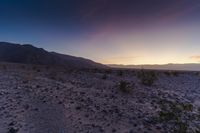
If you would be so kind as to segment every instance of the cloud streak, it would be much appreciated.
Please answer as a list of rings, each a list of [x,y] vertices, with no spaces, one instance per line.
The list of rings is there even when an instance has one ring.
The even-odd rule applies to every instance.
[[[195,55],[197,56],[192,56],[189,58],[197,61],[200,62],[200,55]]]

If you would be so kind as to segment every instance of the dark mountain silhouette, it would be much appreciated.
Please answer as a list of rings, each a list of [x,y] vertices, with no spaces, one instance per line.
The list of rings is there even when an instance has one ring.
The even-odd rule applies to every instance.
[[[31,45],[27,44],[23,45],[10,43],[6,42],[0,42],[0,61],[3,62],[21,63],[28,64],[47,65],[54,66],[58,66],[74,68],[105,68],[106,66],[92,61],[90,60],[79,57],[77,57],[61,54],[54,52],[49,52],[41,48],[37,48]]]

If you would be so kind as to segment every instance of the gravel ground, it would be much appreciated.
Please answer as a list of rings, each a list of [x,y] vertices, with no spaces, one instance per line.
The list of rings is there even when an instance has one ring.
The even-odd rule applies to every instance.
[[[39,66],[16,64],[6,64],[0,64],[0,133],[99,133],[103,132],[108,133],[200,133],[200,72],[156,71],[130,70],[74,70],[54,68]]]

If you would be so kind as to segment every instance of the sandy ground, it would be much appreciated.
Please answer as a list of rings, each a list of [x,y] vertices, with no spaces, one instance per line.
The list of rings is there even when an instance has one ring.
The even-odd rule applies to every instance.
[[[183,133],[199,133],[200,129],[200,73],[196,72],[167,72],[157,71],[153,72],[156,77],[151,85],[147,85],[142,82],[141,77],[137,75],[142,70],[69,70],[36,66],[13,64],[0,64],[0,133],[98,133],[102,132],[109,133]],[[125,86],[120,84],[124,82]],[[144,73],[149,73],[145,71]]]

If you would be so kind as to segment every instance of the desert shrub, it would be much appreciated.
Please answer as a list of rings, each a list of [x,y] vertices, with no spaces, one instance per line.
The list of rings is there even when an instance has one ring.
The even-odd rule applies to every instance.
[[[34,73],[30,72],[31,73],[28,73],[22,77],[25,79],[22,81],[25,85],[26,84],[30,81],[32,81],[35,77]]]
[[[47,77],[53,80],[56,80],[58,75],[57,74],[55,71],[52,71],[48,73]]]
[[[167,71],[163,73],[167,76],[173,76],[178,77],[180,73],[181,72],[173,71]]]
[[[37,66],[33,66],[32,69],[33,70],[37,72],[41,72],[41,71]]]
[[[198,118],[200,121],[200,106],[198,109]]]
[[[157,78],[156,74],[154,73],[156,72],[151,71],[147,71],[145,72],[144,70],[140,70],[142,71],[138,72],[138,77],[143,85],[148,86],[152,86]]]
[[[174,130],[174,133],[187,133],[188,125],[187,123],[181,122],[177,122]]]
[[[121,70],[119,71],[118,71],[117,75],[119,76],[123,76],[123,71]]]
[[[95,68],[90,70],[85,69],[84,71],[87,72],[91,72],[98,73],[99,71],[99,69]]]
[[[200,74],[199,72],[195,72],[194,74],[195,76],[199,76]]]
[[[179,75],[179,73],[175,71],[171,72],[172,75],[176,77],[180,76]]]
[[[193,105],[191,104],[183,104],[182,106],[185,111],[191,111],[189,112],[193,111]]]
[[[189,127],[192,122],[193,124],[193,120],[196,120],[197,116],[196,118],[197,115],[191,115],[191,111],[193,110],[193,105],[189,103],[185,103],[179,102],[170,101],[162,99],[161,100],[159,103],[159,104],[161,111],[159,111],[157,122],[160,123],[164,123],[172,133],[190,133],[191,131],[191,129]],[[197,129],[198,129],[198,126],[194,127]],[[197,133],[198,133],[198,130],[194,131]]]
[[[131,91],[131,87],[129,82],[125,81],[120,81],[119,84],[119,90],[124,93],[130,93]]]
[[[64,83],[65,81],[65,77],[64,79],[63,75],[58,72],[54,71],[51,71],[47,73],[47,77],[52,80],[54,80]]]
[[[38,68],[36,66],[32,66],[32,70],[36,70]]]
[[[102,79],[105,80],[107,79],[107,74],[103,74]]]
[[[21,65],[21,68],[24,69],[26,68],[25,65]]]
[[[18,131],[18,129],[14,129],[13,127],[9,129],[8,133],[17,133]]]
[[[107,74],[111,74],[112,72],[112,70],[110,69],[106,69],[105,72]]]
[[[6,65],[2,65],[2,69],[5,70],[7,70],[7,66]]]
[[[46,66],[45,69],[48,70],[50,69],[50,66]]]
[[[174,119],[176,117],[175,113],[166,111],[162,111],[160,112],[159,113],[159,117],[161,121],[168,121]]]
[[[171,76],[171,72],[169,71],[167,71],[163,73],[167,76]]]

